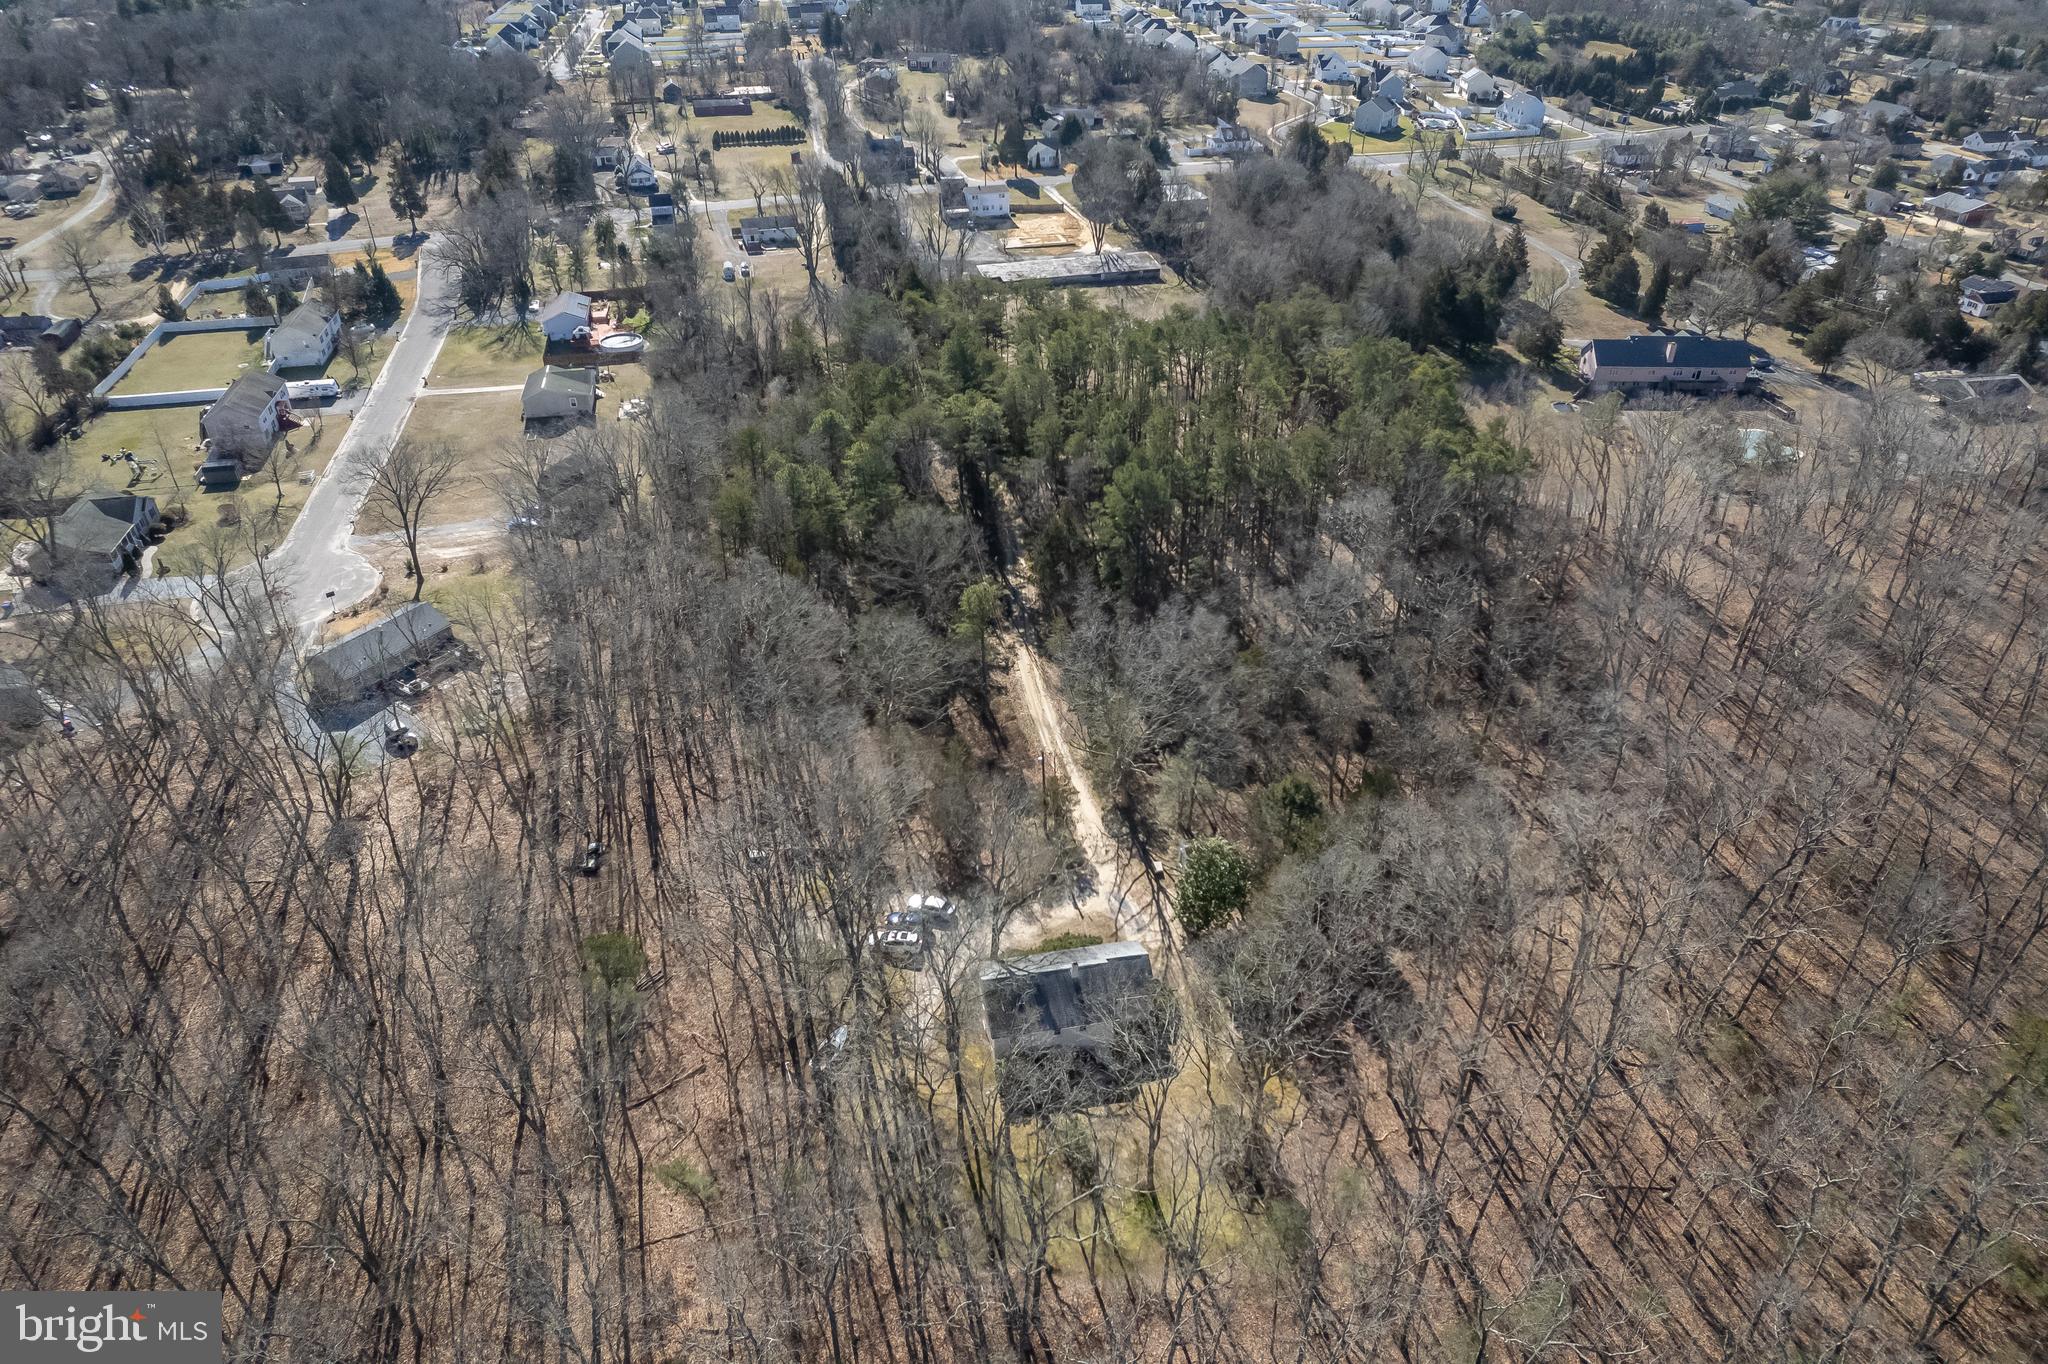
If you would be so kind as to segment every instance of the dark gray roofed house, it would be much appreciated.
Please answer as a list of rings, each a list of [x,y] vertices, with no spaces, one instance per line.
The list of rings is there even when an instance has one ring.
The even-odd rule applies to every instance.
[[[1962,280],[1959,285],[1959,310],[1964,314],[1981,318],[1990,318],[2000,308],[2017,300],[2022,292],[2020,286],[2012,281],[1973,275]]]
[[[201,435],[211,442],[217,453],[234,456],[250,468],[262,462],[282,428],[290,411],[285,379],[272,374],[254,370],[238,377],[200,419]]]
[[[984,1016],[995,1057],[1004,1065],[999,1080],[1006,1105],[1014,1109],[1090,1106],[1131,1085],[1171,1073],[1171,1022],[1162,1012],[1146,949],[1136,942],[1117,942],[1044,953],[987,963],[980,972]]]
[[[144,546],[150,531],[158,519],[158,508],[153,498],[125,493],[94,493],[81,496],[53,522],[50,547],[53,570],[62,577],[76,575],[78,587],[98,590],[108,578],[129,568]]]
[[[354,631],[306,657],[305,668],[311,698],[318,704],[333,704],[356,699],[427,661],[454,643],[452,625],[438,608],[424,601],[405,604],[387,618]]]
[[[1588,341],[1581,349],[1580,372],[1593,392],[1655,390],[1704,394],[1732,393],[1749,386],[1754,349],[1748,342],[1692,334],[1653,334]]]

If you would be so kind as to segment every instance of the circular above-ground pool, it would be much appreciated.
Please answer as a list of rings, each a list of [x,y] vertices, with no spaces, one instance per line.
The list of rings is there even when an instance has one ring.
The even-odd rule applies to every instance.
[[[617,332],[605,336],[596,343],[596,349],[602,353],[618,355],[640,353],[645,347],[644,338],[637,334],[629,332]]]

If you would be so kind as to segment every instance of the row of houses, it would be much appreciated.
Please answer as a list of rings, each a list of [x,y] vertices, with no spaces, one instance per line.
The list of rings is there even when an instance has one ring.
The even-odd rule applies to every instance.
[[[53,199],[73,197],[80,193],[91,180],[85,169],[63,164],[54,164],[35,174],[0,175],[0,205],[27,203],[46,198]]]

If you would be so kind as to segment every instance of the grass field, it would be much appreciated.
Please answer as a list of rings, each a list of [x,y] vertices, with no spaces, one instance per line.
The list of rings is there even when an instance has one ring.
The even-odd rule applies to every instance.
[[[542,361],[545,344],[541,332],[534,326],[456,328],[449,333],[428,380],[428,388],[469,387],[521,383]]]
[[[247,330],[180,334],[161,338],[138,361],[113,391],[125,394],[165,392],[224,387],[245,372],[263,367],[261,344],[265,328]]]
[[[686,137],[694,134],[702,151],[711,152],[713,164],[729,195],[741,192],[740,180],[749,170],[760,172],[792,168],[791,152],[810,155],[807,140],[784,146],[712,149],[713,134],[757,131],[800,126],[799,120],[789,111],[757,101],[748,117],[689,117],[687,106],[669,113],[661,135],[676,142],[676,165],[688,176]],[[652,158],[659,169],[668,170],[670,158],[663,156]]]
[[[1418,144],[1413,132],[1412,121],[1403,120],[1399,136],[1372,136],[1356,132],[1346,120],[1332,120],[1319,128],[1326,140],[1339,143],[1349,143],[1356,155],[1364,156],[1406,152],[1415,148]]]
[[[482,518],[499,518],[509,513],[502,495],[502,465],[516,454],[524,437],[519,393],[495,393],[419,398],[401,435],[408,442],[445,443],[461,453],[461,469],[457,484],[428,508],[427,525],[447,525]]]

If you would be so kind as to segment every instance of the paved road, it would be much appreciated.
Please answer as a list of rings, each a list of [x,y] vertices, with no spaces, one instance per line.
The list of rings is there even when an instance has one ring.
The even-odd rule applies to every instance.
[[[304,627],[312,627],[332,611],[357,603],[376,589],[378,572],[348,545],[364,496],[364,480],[383,463],[398,439],[451,326],[453,283],[430,248],[421,252],[417,298],[391,354],[353,418],[344,439],[284,542],[271,551],[266,566],[284,590],[283,615]]]

